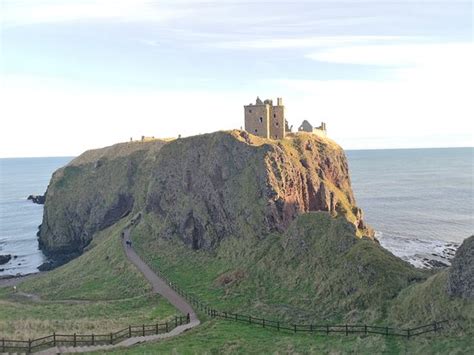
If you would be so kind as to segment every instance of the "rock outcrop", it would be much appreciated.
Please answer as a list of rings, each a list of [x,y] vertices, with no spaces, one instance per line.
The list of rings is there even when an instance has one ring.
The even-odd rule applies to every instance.
[[[7,263],[11,260],[12,256],[9,254],[5,254],[7,255],[0,255],[0,265],[6,264]]]
[[[447,289],[449,295],[469,299],[474,299],[474,235],[465,240],[457,250],[448,274]]]
[[[63,168],[55,172],[48,188],[43,220],[40,232],[40,245],[47,255],[73,256],[82,252],[97,231],[104,229],[130,213],[142,212],[153,233],[167,239],[178,238],[191,248],[212,250],[224,239],[232,237],[262,238],[274,231],[284,231],[298,215],[312,211],[327,211],[333,216],[343,216],[354,225],[357,235],[373,238],[373,232],[363,221],[362,211],[357,207],[351,187],[347,161],[342,149],[334,141],[309,134],[292,135],[281,141],[266,140],[241,131],[220,132],[171,141],[131,142],[85,153]]]
[[[32,202],[36,204],[40,204],[43,205],[45,203],[46,195],[29,195],[27,198],[27,200],[31,200]]]

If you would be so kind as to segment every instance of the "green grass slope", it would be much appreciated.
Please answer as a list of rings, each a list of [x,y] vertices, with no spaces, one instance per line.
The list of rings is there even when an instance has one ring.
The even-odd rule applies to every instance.
[[[455,297],[451,297],[446,293],[447,270],[444,270],[432,276],[425,282],[413,285],[403,290],[393,302],[389,313],[391,317],[395,322],[412,326],[421,320],[427,320],[428,323],[435,320],[450,320],[450,326],[452,329],[452,334],[463,334],[470,335],[474,340],[474,301]]]
[[[99,300],[108,300],[132,297],[144,295],[150,292],[151,288],[138,270],[126,259],[119,236],[126,223],[123,221],[97,234],[93,243],[84,254],[68,263],[37,278],[22,284],[19,289],[25,292],[37,294],[48,299],[76,299]]]
[[[144,344],[128,348],[124,348],[108,352],[116,354],[177,354],[316,354],[330,354],[334,355],[345,354],[395,354],[456,354],[460,355],[471,353],[474,349],[469,339],[456,339],[429,335],[422,338],[403,339],[378,336],[359,337],[355,336],[327,336],[278,332],[268,329],[258,328],[244,324],[218,320],[211,320],[179,337],[158,342]]]
[[[150,324],[170,318],[179,313],[162,296],[150,294],[151,288],[138,270],[127,260],[121,245],[120,234],[125,222],[122,222],[103,231],[97,236],[87,252],[62,267],[20,284],[16,293],[12,287],[0,288],[0,338],[15,339],[24,339],[40,337],[54,332],[70,334],[74,333],[91,334],[100,334],[124,328],[130,324],[137,325],[145,323]]]
[[[154,266],[167,274],[183,288],[219,309],[298,322],[314,320],[335,321],[378,321],[384,319],[389,302],[405,287],[426,277],[425,273],[416,269],[389,253],[371,240],[355,238],[355,227],[342,218],[334,218],[323,212],[300,215],[284,233],[274,233],[261,240],[251,238],[229,239],[214,252],[194,251],[173,241],[152,237],[146,222],[141,225],[133,233],[133,238],[140,253]]]

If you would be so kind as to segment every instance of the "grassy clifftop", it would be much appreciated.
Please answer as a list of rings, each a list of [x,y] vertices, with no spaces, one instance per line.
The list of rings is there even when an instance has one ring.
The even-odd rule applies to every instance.
[[[91,241],[93,234],[112,225],[130,213],[145,212],[155,220],[153,232],[169,238],[177,238],[193,248],[211,250],[226,238],[249,236],[259,239],[274,231],[283,231],[299,214],[311,211],[327,211],[334,216],[343,216],[356,226],[358,236],[372,236],[372,231],[364,224],[361,210],[357,208],[351,187],[347,163],[343,150],[331,140],[307,134],[293,135],[281,141],[265,140],[240,131],[214,133],[166,142],[162,141],[124,143],[97,150],[88,151],[54,174],[47,191],[43,221],[40,231],[40,245],[48,256],[69,258],[79,255]]]

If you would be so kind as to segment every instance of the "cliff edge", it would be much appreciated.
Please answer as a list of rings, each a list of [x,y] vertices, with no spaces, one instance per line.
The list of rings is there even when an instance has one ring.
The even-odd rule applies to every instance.
[[[463,242],[456,252],[456,254],[452,262],[451,268],[449,269],[447,283],[447,290],[449,295],[468,299],[474,300],[474,235],[473,235],[463,241]]]
[[[278,141],[263,139],[240,130],[207,134],[172,141],[132,142],[86,152],[54,173],[47,191],[43,219],[39,235],[40,245],[45,254],[53,258],[69,259],[80,254],[92,239],[95,233],[115,223],[127,215],[142,212],[153,227],[153,232],[167,239],[177,238],[193,249],[213,250],[226,238],[262,238],[274,231],[284,231],[297,216],[312,211],[326,211],[334,217],[342,216],[354,225],[358,237],[373,238],[373,231],[364,223],[362,211],[357,207],[351,186],[347,161],[343,149],[331,140],[310,134],[297,134]]]

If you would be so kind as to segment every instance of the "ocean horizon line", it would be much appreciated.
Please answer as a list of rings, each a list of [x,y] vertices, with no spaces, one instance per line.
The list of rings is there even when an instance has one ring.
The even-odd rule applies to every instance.
[[[453,147],[413,147],[391,148],[375,148],[353,149],[345,149],[343,150],[349,152],[352,151],[386,151],[409,150],[430,150],[453,149],[474,149],[474,146],[455,146]],[[49,159],[60,158],[74,158],[78,157],[81,153],[77,155],[63,155],[41,156],[14,156],[0,157],[0,159],[44,159],[51,158]],[[95,149],[101,149],[100,147]],[[105,148],[106,146],[102,147]]]

